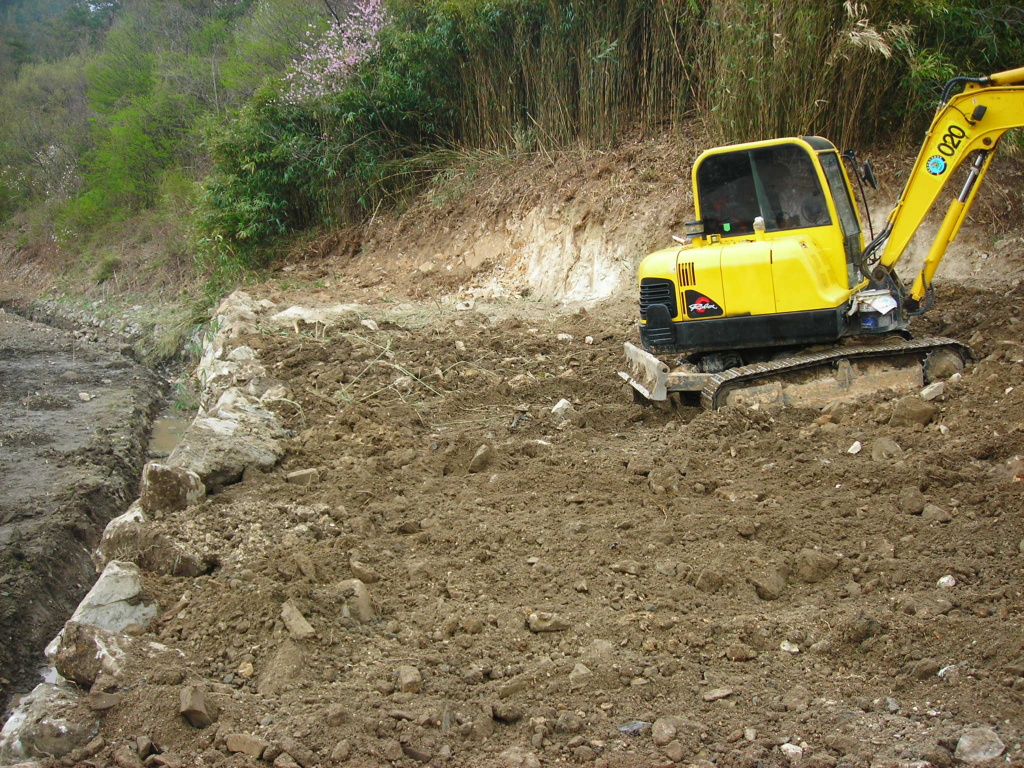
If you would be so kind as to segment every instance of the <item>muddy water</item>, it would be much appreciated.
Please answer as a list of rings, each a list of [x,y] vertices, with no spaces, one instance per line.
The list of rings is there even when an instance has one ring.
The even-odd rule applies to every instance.
[[[81,343],[69,332],[33,323],[0,309],[0,697],[5,705],[11,696],[34,686],[44,644],[54,635],[97,577],[89,555],[107,521],[133,501],[146,448],[145,437],[162,389],[158,378],[109,346]]]

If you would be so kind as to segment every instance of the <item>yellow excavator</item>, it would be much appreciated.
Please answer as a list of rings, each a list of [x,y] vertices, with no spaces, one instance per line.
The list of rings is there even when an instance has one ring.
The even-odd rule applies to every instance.
[[[959,77],[947,82],[937,111],[908,180],[883,229],[865,244],[864,229],[844,160],[850,162],[863,198],[863,183],[878,187],[869,162],[860,167],[852,152],[841,156],[832,142],[817,136],[775,139],[710,149],[698,158],[692,172],[697,221],[687,223],[686,237],[673,237],[677,245],[648,255],[639,266],[640,345],[624,344],[629,371],[621,373],[641,401],[668,399],[672,392],[712,410],[728,403],[820,405],[835,397],[945,377],[962,368],[973,352],[966,346],[948,338],[913,338],[907,329],[911,317],[932,307],[934,273],[965,219],[1004,133],[1024,124],[1024,67],[979,78]],[[914,281],[906,285],[894,270],[953,175],[964,179],[960,193],[953,197]]]

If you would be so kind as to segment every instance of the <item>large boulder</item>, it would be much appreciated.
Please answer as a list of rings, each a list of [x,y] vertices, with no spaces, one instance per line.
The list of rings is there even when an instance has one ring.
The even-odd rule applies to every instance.
[[[206,494],[206,489],[200,477],[194,472],[182,467],[173,467],[151,461],[144,467],[141,481],[139,503],[145,513],[158,514],[179,511],[203,501]]]
[[[57,671],[63,678],[74,682],[87,689],[91,687],[102,672],[120,680],[124,661],[130,650],[132,638],[90,625],[68,620],[59,636],[59,644],[52,660]]]
[[[207,488],[237,482],[247,468],[254,467],[267,471],[273,467],[283,454],[282,438],[284,433],[273,413],[260,407],[235,388],[226,391],[206,415],[197,417],[168,459],[166,464],[195,472]]]
[[[102,566],[114,560],[130,561],[146,572],[190,578],[210,572],[214,564],[212,559],[165,534],[141,512],[141,505],[136,503],[123,515],[111,521],[106,528],[94,556]]]
[[[34,758],[60,758],[77,748],[85,746],[99,731],[99,716],[82,704],[82,695],[71,686],[44,683],[37,686],[28,696],[24,697],[0,731],[0,763],[18,762]]]

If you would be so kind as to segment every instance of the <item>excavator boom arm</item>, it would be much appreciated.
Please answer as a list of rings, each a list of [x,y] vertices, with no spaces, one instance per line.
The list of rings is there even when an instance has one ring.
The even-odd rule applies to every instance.
[[[964,80],[967,84],[963,91],[946,99],[937,112],[898,202],[889,216],[888,236],[878,262],[889,271],[900,260],[914,234],[921,225],[955,171],[966,162],[971,163],[969,176],[961,192],[952,202],[925,259],[924,264],[911,290],[911,298],[920,302],[930,285],[931,279],[949,244],[956,236],[988,168],[999,140],[1007,130],[1024,126],[1024,67],[977,80]]]

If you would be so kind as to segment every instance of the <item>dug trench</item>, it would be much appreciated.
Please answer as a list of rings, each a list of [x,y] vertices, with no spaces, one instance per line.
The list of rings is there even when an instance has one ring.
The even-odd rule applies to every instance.
[[[106,523],[134,499],[145,452],[147,431],[162,388],[156,376],[127,357],[116,344],[84,341],[73,332],[33,322],[12,311],[0,310],[0,679],[4,709],[13,695],[29,690],[39,679],[45,644],[56,634],[97,577],[91,554]]]

